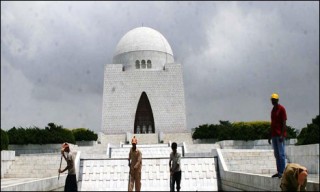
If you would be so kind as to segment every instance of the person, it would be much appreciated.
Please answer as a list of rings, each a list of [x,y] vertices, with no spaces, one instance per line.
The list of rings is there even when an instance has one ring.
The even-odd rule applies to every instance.
[[[68,143],[64,143],[62,146],[61,150],[61,154],[67,163],[67,166],[62,170],[59,168],[58,172],[61,173],[66,172],[64,171],[68,170],[68,174],[65,183],[64,191],[78,191],[77,186],[76,174],[75,167],[74,157],[70,151],[70,147],[69,147]],[[65,151],[67,154],[67,156],[65,156]]]
[[[141,189],[141,177],[142,159],[142,154],[140,150],[136,148],[137,142],[137,138],[136,140],[135,135],[132,139],[131,144],[132,142],[132,148],[130,149],[128,161],[128,166],[130,167],[129,178],[130,178],[129,181],[128,191],[133,191],[133,186],[135,186],[135,191],[140,191]],[[131,163],[130,161],[131,159]]]
[[[178,192],[179,192],[181,187],[180,188],[181,176],[181,169],[180,165],[181,163],[181,154],[177,152],[177,143],[175,142],[173,142],[171,146],[172,150],[171,154],[170,155],[169,165],[170,171],[170,191],[174,191],[175,184],[176,182],[176,188]]]
[[[268,143],[271,144],[270,140],[272,140],[272,145],[274,152],[275,160],[276,158],[277,173],[271,176],[274,178],[276,177],[281,178],[284,170],[285,168],[285,144],[284,140],[286,136],[286,124],[287,116],[286,111],[284,107],[278,103],[279,101],[279,95],[275,93],[274,92],[271,96],[271,100],[273,107],[271,113],[271,120],[270,135],[268,139]]]
[[[282,191],[306,191],[307,180],[308,172],[307,168],[299,164],[293,163],[288,163],[288,164],[285,169],[282,177],[280,187]]]

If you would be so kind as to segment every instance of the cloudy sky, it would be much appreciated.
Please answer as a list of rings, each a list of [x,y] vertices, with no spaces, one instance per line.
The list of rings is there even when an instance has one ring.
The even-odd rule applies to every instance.
[[[28,127],[32,126],[45,127],[50,121],[68,128],[85,127],[98,132],[101,128],[103,84],[103,70],[105,64],[110,64],[117,44],[123,35],[130,30],[143,25],[157,30],[165,36],[172,48],[175,61],[182,64],[184,81],[187,123],[189,129],[205,124],[218,124],[219,120],[238,121],[270,121],[270,112],[272,108],[270,96],[274,91],[280,94],[280,103],[286,107],[288,118],[287,124],[298,129],[305,127],[319,112],[319,2],[160,2],[5,2],[1,1],[1,128],[8,130],[14,126]]]

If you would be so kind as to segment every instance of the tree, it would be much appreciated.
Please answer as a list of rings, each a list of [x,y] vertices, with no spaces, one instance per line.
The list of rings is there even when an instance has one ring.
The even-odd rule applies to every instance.
[[[1,151],[4,150],[8,150],[9,139],[6,131],[1,129]]]
[[[301,131],[297,138],[298,140],[297,145],[299,145],[314,144],[319,143],[319,123],[319,115],[318,115],[313,119],[311,124],[307,124],[307,127],[304,127]]]

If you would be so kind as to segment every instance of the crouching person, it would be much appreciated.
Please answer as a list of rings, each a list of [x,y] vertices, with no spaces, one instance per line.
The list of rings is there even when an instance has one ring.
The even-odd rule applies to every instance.
[[[284,171],[281,181],[281,183],[280,187],[282,191],[306,191],[307,179],[308,172],[306,168],[307,167],[302,166],[298,164],[292,163],[288,163]]]

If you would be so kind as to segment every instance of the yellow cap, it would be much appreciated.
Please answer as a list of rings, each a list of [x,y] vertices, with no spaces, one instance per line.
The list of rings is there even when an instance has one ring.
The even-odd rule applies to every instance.
[[[275,93],[274,92],[271,96],[271,99],[279,99],[279,95]]]

